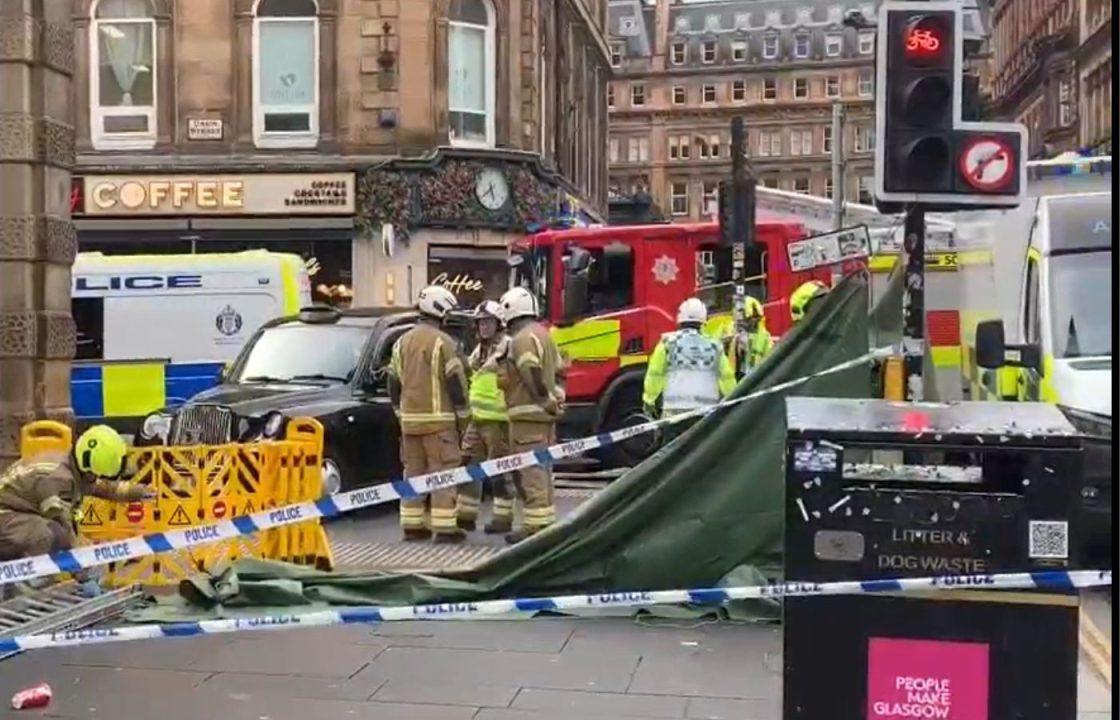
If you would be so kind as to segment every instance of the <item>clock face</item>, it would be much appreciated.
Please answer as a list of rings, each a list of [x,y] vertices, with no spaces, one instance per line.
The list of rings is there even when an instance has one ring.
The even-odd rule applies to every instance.
[[[495,168],[486,168],[479,173],[476,182],[476,197],[482,206],[490,210],[497,210],[505,205],[509,197],[509,189],[503,173]]]

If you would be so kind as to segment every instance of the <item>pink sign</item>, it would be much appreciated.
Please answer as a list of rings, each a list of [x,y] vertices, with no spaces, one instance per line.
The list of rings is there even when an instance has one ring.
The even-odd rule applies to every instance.
[[[988,720],[989,680],[989,646],[984,643],[955,642],[871,637],[868,649],[868,689],[867,720],[904,720],[921,719],[944,720]]]

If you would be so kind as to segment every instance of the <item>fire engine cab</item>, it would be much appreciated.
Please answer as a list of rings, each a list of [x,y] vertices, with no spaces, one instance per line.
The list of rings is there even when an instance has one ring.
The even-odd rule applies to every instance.
[[[511,249],[512,284],[530,288],[538,299],[542,319],[551,326],[553,337],[571,362],[566,383],[568,407],[562,422],[561,435],[569,437],[610,430],[642,422],[641,390],[647,360],[662,334],[673,329],[678,305],[689,296],[699,295],[710,308],[709,330],[713,332],[730,317],[734,293],[731,277],[731,249],[720,242],[720,227],[715,223],[580,228],[544,231],[521,238]],[[808,235],[803,225],[795,221],[764,221],[757,224],[756,239],[765,249],[762,274],[747,278],[747,292],[763,301],[768,329],[777,336],[789,328],[788,296],[799,284],[814,278],[829,284],[831,270],[791,273],[785,246]],[[648,439],[637,439],[614,448],[608,462],[632,465],[650,450]]]

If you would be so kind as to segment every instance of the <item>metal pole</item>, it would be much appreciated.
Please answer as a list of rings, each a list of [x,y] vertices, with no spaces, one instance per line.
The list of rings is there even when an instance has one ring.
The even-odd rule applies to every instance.
[[[905,219],[904,236],[904,248],[907,254],[907,262],[905,270],[905,293],[903,343],[904,367],[906,378],[906,400],[915,402],[923,400],[923,380],[922,375],[924,348],[924,282],[925,228],[924,207],[916,206],[908,209]]]
[[[730,198],[731,202],[731,236],[733,299],[733,319],[737,328],[742,324],[745,290],[743,283],[746,272],[746,262],[745,251],[747,240],[747,233],[753,231],[747,227],[747,211],[745,197],[746,188],[745,155],[745,127],[741,117],[734,117],[731,122],[731,152],[732,170]]]
[[[833,202],[833,210],[834,218],[833,227],[835,231],[843,228],[844,218],[845,187],[844,178],[844,147],[842,134],[843,130],[845,110],[843,104],[839,101],[834,101],[832,105],[832,145],[831,150]]]

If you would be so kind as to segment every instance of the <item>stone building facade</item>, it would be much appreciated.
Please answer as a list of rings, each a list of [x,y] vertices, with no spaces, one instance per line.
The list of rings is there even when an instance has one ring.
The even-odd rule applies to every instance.
[[[609,91],[611,136],[608,148],[612,191],[624,196],[646,189],[665,212],[678,222],[706,218],[714,212],[718,182],[730,176],[730,119],[742,115],[748,130],[748,156],[761,185],[831,198],[832,103],[842,102],[847,116],[842,131],[846,163],[844,195],[848,201],[871,202],[874,137],[874,31],[846,27],[842,21],[847,10],[858,9],[869,19],[874,17],[874,4],[815,0],[793,3],[782,0],[723,0],[684,4],[673,0],[611,0],[610,36],[615,76]]]
[[[1080,0],[1079,15],[1079,43],[1077,57],[1079,84],[1078,90],[1079,106],[1079,141],[1082,148],[1094,154],[1112,154],[1113,104],[1113,72],[1112,45],[1115,34],[1113,22],[1113,3],[1109,0]]]
[[[349,287],[355,304],[406,305],[441,267],[464,279],[479,272],[494,277],[510,236],[563,213],[594,221],[605,215],[607,194],[605,85],[610,72],[603,0],[70,0],[76,60],[74,100],[77,110],[77,179],[73,202],[81,248],[109,252],[197,252],[262,247],[301,253],[322,268],[312,287]],[[167,200],[129,208],[112,194],[92,197],[92,187],[162,187],[165,182],[270,174],[291,198],[318,203],[322,210],[288,218],[267,208],[246,206],[199,216],[197,204]]]

